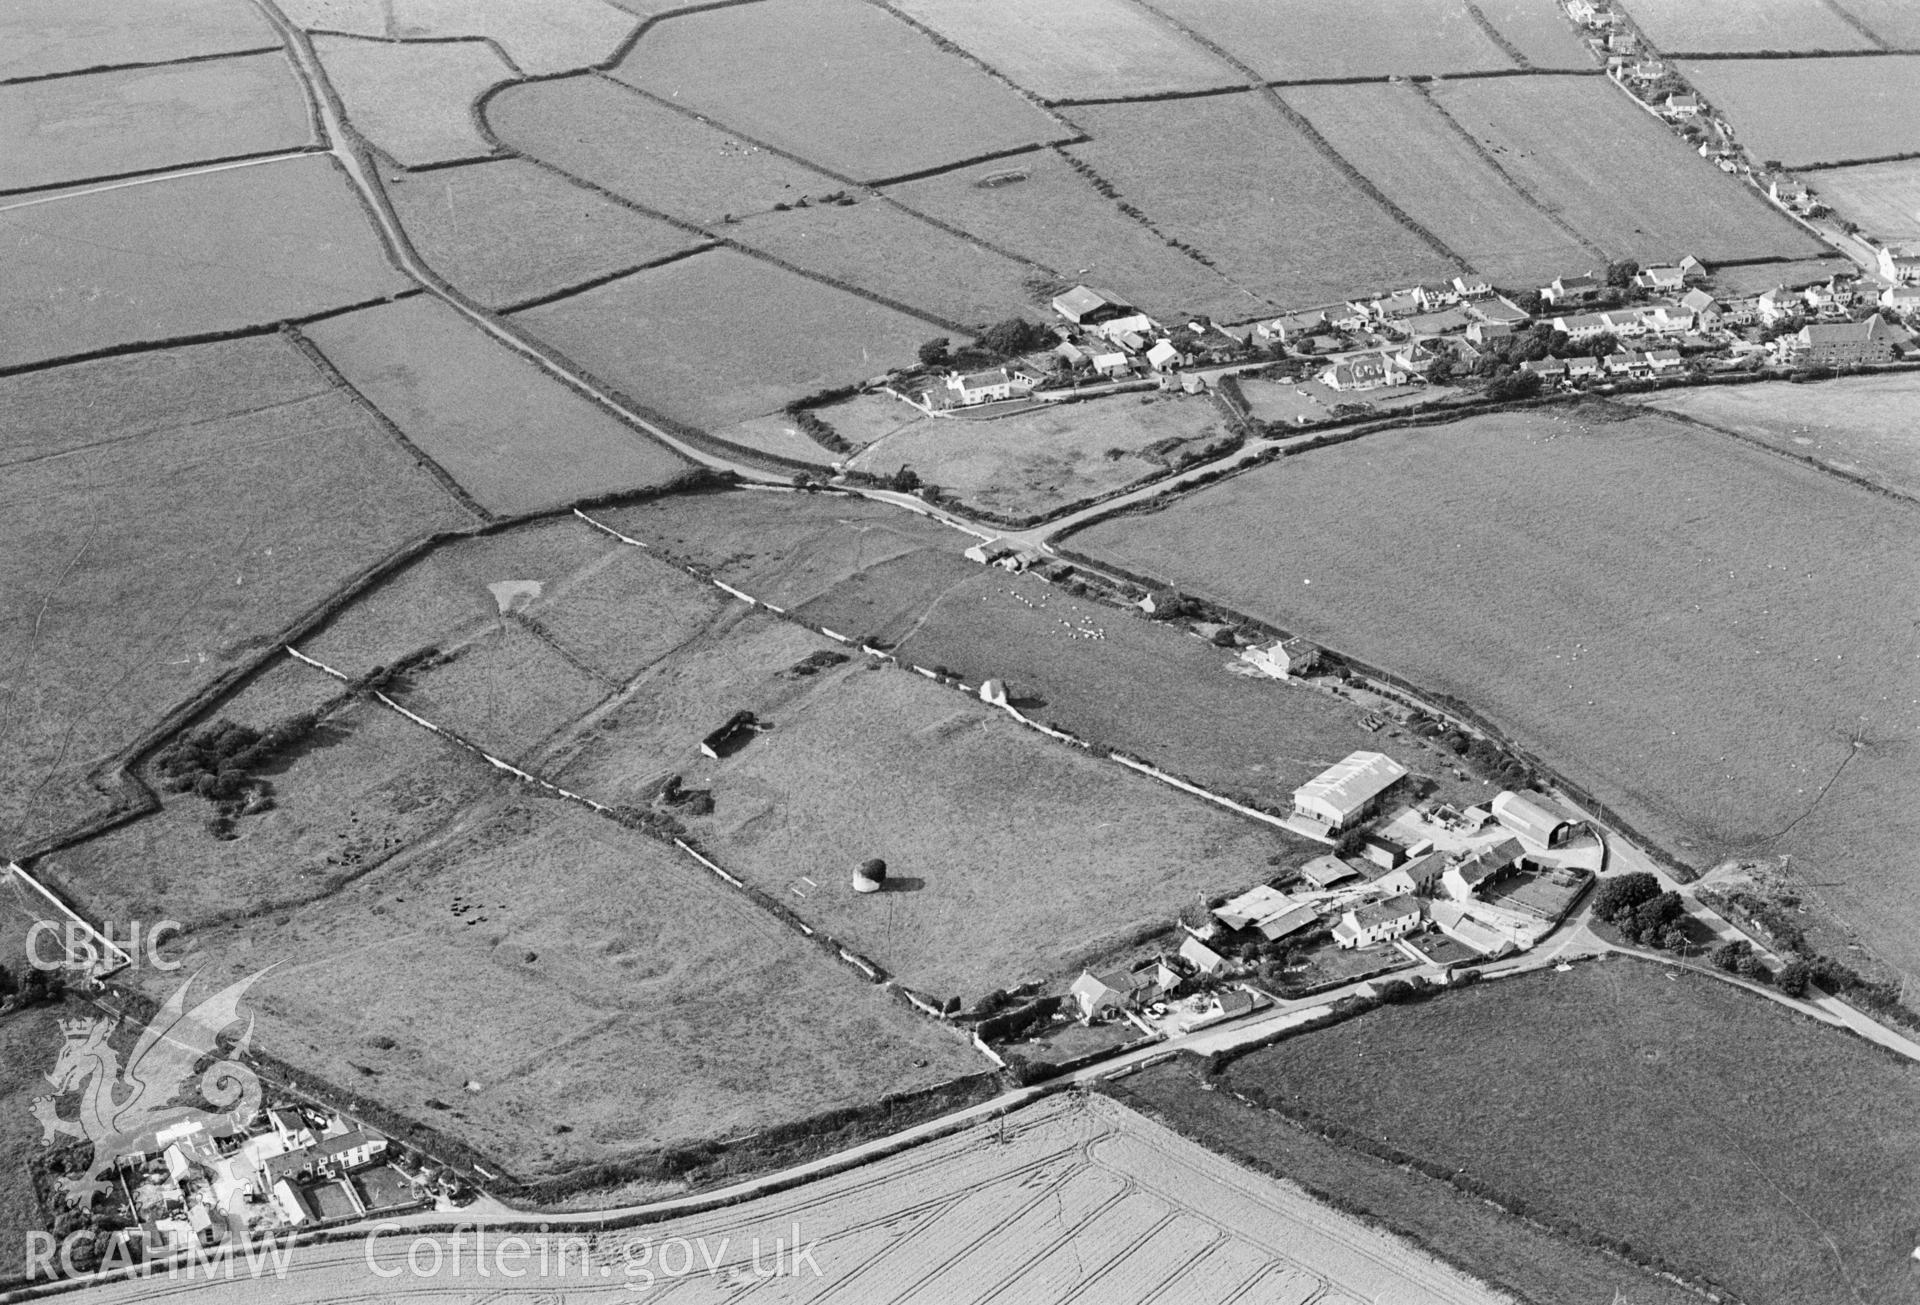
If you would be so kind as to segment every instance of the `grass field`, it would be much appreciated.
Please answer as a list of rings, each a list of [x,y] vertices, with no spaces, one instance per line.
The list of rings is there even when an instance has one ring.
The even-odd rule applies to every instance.
[[[1698,1295],[1597,1251],[1535,1227],[1420,1172],[1379,1159],[1283,1123],[1229,1093],[1206,1089],[1194,1061],[1178,1061],[1147,1069],[1099,1089],[1228,1158],[1258,1170],[1279,1175],[1381,1229],[1437,1251],[1447,1261],[1477,1279],[1530,1301],[1633,1302],[1637,1305],[1695,1305]]]
[[[1711,291],[1722,299],[1760,294],[1777,286],[1801,287],[1842,274],[1850,276],[1857,273],[1857,264],[1836,255],[1831,257],[1737,266],[1721,266],[1712,272]]]
[[[944,52],[911,26],[862,0],[770,0],[744,8],[711,10],[668,19],[647,33],[613,75],[846,177],[867,181],[904,175],[1026,145],[1070,136],[1062,124],[966,60]]]
[[[1125,0],[1071,0],[1037,7],[1012,0],[905,0],[897,7],[1023,87],[1049,100],[1151,95],[1168,92],[1240,85],[1244,79],[1231,67]]]
[[[842,459],[844,455],[832,452],[813,440],[798,428],[793,419],[782,411],[713,430],[714,437],[743,447],[825,467]]]
[[[961,1040],[918,1016],[815,948],[674,850],[575,806],[512,795],[469,809],[446,834],[322,900],[262,924],[198,935],[214,959],[203,975],[225,982],[259,969],[266,954],[281,962],[254,990],[259,1044],[295,1066],[458,1136],[523,1174],[556,1173],[644,1148],[747,1131],[976,1071],[981,1062]]]
[[[1618,960],[1471,989],[1425,1005],[1387,1009],[1240,1059],[1224,1075],[1232,1090],[1259,1093],[1290,1113],[1336,1122],[1522,1201],[1539,1216],[1563,1220],[1721,1285],[1743,1299],[1831,1302],[1903,1298],[1911,1285],[1911,1230],[1919,1218],[1920,1132],[1912,1123],[1920,1091],[1915,1069],[1844,1033],[1820,1026],[1702,976],[1669,976],[1655,965]],[[1381,1062],[1420,1064],[1418,1076],[1380,1074]]]
[[[1594,60],[1576,34],[1576,29],[1557,5],[1543,5],[1534,0],[1477,0],[1476,6],[1502,36],[1525,56],[1528,63],[1537,68],[1587,71],[1594,68]]]
[[[690,464],[646,434],[633,429],[486,336],[448,307],[422,296],[314,323],[305,331],[349,381],[485,507],[502,515],[523,512],[601,494],[662,485],[692,470]]]
[[[659,105],[600,77],[576,77],[522,84],[505,89],[486,104],[488,125],[508,146],[657,211],[711,228],[725,219],[773,210],[774,205],[837,193],[846,187],[828,176],[741,141],[718,128]]]
[[[63,78],[0,88],[0,190],[46,187],[88,178],[159,169],[204,160],[301,148],[313,139],[306,101],[284,55],[273,53]]]
[[[487,37],[497,42],[520,70],[533,75],[546,75],[595,64],[609,57],[636,24],[630,16],[599,0],[543,0],[536,6],[512,0],[288,0],[280,7],[298,26],[394,40],[429,40],[462,37]]]
[[[464,805],[507,788],[509,781],[477,758],[375,703],[363,701],[336,706],[312,740],[274,764],[265,775],[274,788],[275,809],[237,819],[232,840],[218,838],[206,828],[213,806],[193,794],[164,794],[162,811],[46,858],[40,868],[96,917],[117,921],[174,919],[186,927],[180,946],[191,952],[206,949],[205,934],[225,921],[249,921],[257,928],[276,915],[333,894],[452,821]],[[295,712],[319,709],[342,692],[339,683],[286,657],[215,716],[263,728]]]
[[[1423,90],[1408,84],[1373,84],[1289,88],[1281,94],[1336,150],[1403,209],[1496,284],[1534,286],[1597,263],[1597,252],[1520,195],[1468,138],[1435,109]]]
[[[472,520],[353,400],[335,390],[297,350],[274,336],[90,363],[0,380],[0,402],[12,431],[2,501],[7,510],[0,564],[8,598],[0,607],[0,660],[14,669],[0,744],[0,846],[16,847],[64,827],[102,802],[79,777],[217,674],[259,651],[276,630],[405,540]]]
[[[504,618],[442,650],[458,654],[451,662],[410,676],[407,691],[396,696],[406,707],[471,741],[490,754],[523,766],[531,764],[546,742],[581,719],[617,687],[611,680],[575,665],[535,632]]]
[[[718,249],[629,276],[570,298],[515,314],[518,323],[606,381],[669,416],[701,426],[719,427],[775,410],[793,398],[863,379],[911,361],[919,344],[939,331],[929,323],[736,252]]]
[[[904,304],[921,313],[962,324],[983,326],[1020,314],[1035,316],[1037,295],[1026,285],[1038,270],[949,233],[883,200],[865,198],[853,205],[815,205],[805,209],[762,214],[725,229],[730,237],[796,266]]]
[[[1623,6],[1653,46],[1667,54],[1782,51],[1840,51],[1873,49],[1872,43],[1821,0],[1669,0],[1627,0]]]
[[[453,285],[490,308],[502,309],[619,271],[658,260],[703,243],[703,238],[632,210],[525,160],[511,159],[410,174],[387,171],[387,192],[407,235],[426,263]]]
[[[1806,181],[1828,205],[1875,237],[1892,242],[1920,240],[1920,159],[1816,171],[1807,174]]]
[[[411,284],[389,265],[348,184],[331,161],[316,156],[55,199],[0,212],[0,234],[9,244],[9,276],[0,285],[0,365],[47,360],[131,342],[171,338],[280,320],[401,291]]]
[[[1374,288],[1445,278],[1458,269],[1399,223],[1332,164],[1259,95],[1250,93],[1143,105],[1083,106],[1071,112],[1095,139],[1073,150],[1168,234],[1201,248],[1231,280],[1280,305],[1317,305]],[[1233,158],[1236,184],[1222,189],[1217,159]]]
[[[488,47],[480,43],[412,44],[317,35],[312,42],[328,78],[342,99],[349,119],[366,138],[405,167],[491,155],[495,146],[481,134],[470,107],[485,90],[512,75],[510,68]]]
[[[1491,416],[1431,430],[1388,433],[1288,460],[1223,483],[1158,513],[1106,522],[1075,537],[1077,547],[1304,633],[1474,706],[1676,854],[1702,867],[1728,856],[1788,853],[1871,948],[1909,971],[1920,967],[1911,927],[1920,910],[1913,886],[1884,868],[1915,831],[1907,804],[1893,803],[1865,824],[1858,805],[1913,777],[1920,708],[1903,688],[1915,636],[1905,607],[1865,599],[1916,587],[1916,508],[1740,444],[1652,417],[1623,421],[1571,416]]]
[[[1904,0],[1845,0],[1843,5],[1836,0],[1836,6],[1861,21],[1893,49],[1913,49],[1920,46],[1920,13]]]
[[[1166,921],[1197,897],[1264,879],[1268,855],[1282,846],[1278,834],[1027,731],[996,710],[901,669],[859,662],[810,678],[778,708],[758,712],[773,727],[729,759],[704,763],[687,740],[680,755],[652,761],[685,771],[692,786],[713,789],[714,814],[691,822],[720,861],[920,991],[975,1000],[993,988],[1059,975]],[[862,897],[849,886],[852,867],[874,855],[889,863],[889,891]],[[718,719],[730,699],[712,699],[708,710]],[[793,892],[797,875],[816,881]]]
[[[1227,0],[1155,0],[1155,7],[1225,49],[1269,81],[1378,77],[1394,74],[1451,74],[1510,69],[1513,61],[1474,22],[1466,0],[1419,0],[1412,6],[1390,0],[1292,0],[1284,4],[1240,5]]]
[[[14,0],[0,14],[0,77],[21,78],[135,63],[151,63],[279,46],[280,40],[272,27],[254,7],[232,0],[160,0],[134,8],[116,0]]]
[[[1746,185],[1712,166],[1600,78],[1563,76],[1457,80],[1433,87],[1432,98],[1484,145],[1516,183],[1613,257],[1669,263],[1689,251],[1707,262],[1824,253],[1825,247],[1762,201]],[[1571,120],[1583,123],[1582,148],[1568,152],[1561,125]],[[1744,122],[1733,117],[1751,147]],[[1719,103],[1708,86],[1701,90]]]
[[[927,418],[864,449],[850,465],[883,477],[908,464],[925,480],[957,494],[967,503],[1005,516],[1020,517],[1047,512],[1164,472],[1172,460],[1207,444],[1233,438],[1217,405],[1203,396],[1140,396],[1128,394],[1090,402],[1049,406],[1033,413],[987,421]],[[1166,441],[1178,441],[1158,458],[1145,457],[1140,450]]]
[[[1175,248],[1117,208],[1055,152],[1044,151],[949,172],[887,189],[889,195],[905,205],[1057,271],[1064,280],[1085,280],[1102,285],[1163,318],[1198,313],[1233,322],[1269,314],[1273,305]]]
[[[1647,405],[1688,417],[1765,442],[1795,456],[1812,459],[1913,498],[1920,498],[1920,431],[1916,431],[1910,416],[1920,399],[1920,378],[1910,375],[1860,377],[1805,386],[1774,382],[1743,386],[1679,390],[1646,397]]]
[[[1757,158],[1782,160],[1788,167],[1810,168],[1856,160],[1920,152],[1920,98],[1910,93],[1920,75],[1920,55],[1892,55],[1873,58],[1769,60],[1715,60],[1686,64],[1684,74],[1738,130],[1747,149]],[[1834,98],[1844,87],[1844,100]]]

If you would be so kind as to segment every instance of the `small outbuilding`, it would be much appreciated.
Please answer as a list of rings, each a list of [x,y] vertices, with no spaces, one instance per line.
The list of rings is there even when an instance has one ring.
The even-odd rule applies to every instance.
[[[1359,872],[1340,858],[1330,855],[1322,855],[1309,861],[1302,866],[1300,872],[1303,878],[1317,889],[1324,889],[1339,883],[1358,878]]]
[[[887,874],[887,867],[885,861],[879,858],[870,858],[859,864],[854,871],[852,886],[856,893],[869,894],[881,891],[885,885]]]

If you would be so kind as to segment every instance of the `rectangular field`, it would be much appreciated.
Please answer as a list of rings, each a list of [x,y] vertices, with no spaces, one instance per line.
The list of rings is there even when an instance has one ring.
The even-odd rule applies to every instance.
[[[1750,1300],[1794,1300],[1812,1305],[1904,1296],[1911,1272],[1907,1231],[1920,1216],[1920,1133],[1911,1122],[1920,1100],[1920,1070],[1844,1032],[1819,1025],[1710,979],[1619,957],[1562,974],[1542,973],[1468,989],[1421,1005],[1387,1008],[1234,1061],[1219,1084],[1298,1118],[1344,1125],[1376,1145],[1383,1143],[1525,1206],[1535,1219],[1565,1221]],[[1419,1075],[1381,1074],[1381,1064],[1419,1064]]]
[[[439,301],[422,296],[313,323],[305,333],[352,384],[486,508],[505,516],[594,496],[663,485],[692,470],[689,463],[652,437],[628,425],[498,343]]]
[[[1920,98],[1912,90],[1920,81],[1920,55],[1889,55],[1863,58],[1768,60],[1716,60],[1687,63],[1682,70],[1689,80],[1740,133],[1746,147],[1754,158],[1780,160],[1789,168],[1808,169],[1920,152]]]
[[[1754,190],[1705,161],[1601,77],[1541,76],[1458,80],[1432,87],[1432,99],[1498,160],[1513,182],[1612,258],[1634,258],[1645,263],[1670,262],[1689,252],[1709,262],[1824,253],[1825,247],[1768,205]],[[1563,125],[1574,120],[1583,124],[1579,149],[1569,149]],[[1798,61],[1776,61],[1769,66],[1785,67]]]
[[[426,263],[456,287],[491,308],[502,310],[617,272],[651,263],[707,243],[706,239],[629,208],[524,159],[507,159],[409,174],[396,185],[389,174],[387,193],[409,238]]]
[[[488,88],[513,76],[513,72],[490,47],[476,42],[442,43],[403,43],[334,36],[313,37],[314,48],[352,123],[378,148],[407,168],[492,155],[495,146],[480,131],[471,106]]]
[[[884,477],[909,464],[924,481],[952,490],[968,503],[1005,517],[1022,518],[1041,515],[1165,472],[1174,458],[1234,438],[1218,406],[1204,396],[1142,396],[1127,394],[1082,403],[1051,405],[1030,413],[985,421],[929,418],[871,445],[851,460],[850,466]],[[1151,445],[1158,456],[1142,454]]]
[[[659,104],[602,77],[583,76],[523,83],[504,89],[484,106],[488,125],[507,146],[652,210],[708,227],[811,197],[817,199],[846,189],[843,182],[743,141],[719,128]]]
[[[1920,499],[1920,434],[1911,418],[1920,403],[1920,376],[1904,375],[1850,378],[1806,386],[1780,382],[1669,391],[1641,400],[1650,406],[1737,433],[1915,499]]]
[[[10,597],[0,621],[0,660],[15,669],[10,728],[0,749],[0,846],[16,848],[63,828],[106,801],[80,778],[220,673],[260,654],[281,628],[408,539],[472,521],[358,403],[339,391],[291,344],[269,336],[82,364],[0,380],[0,407],[11,421],[0,573]]]
[[[1623,0],[1623,6],[1653,46],[1666,54],[1845,51],[1873,49],[1875,44],[1821,0]]]
[[[1270,313],[1274,305],[1167,242],[1100,193],[1056,151],[1042,151],[945,173],[887,189],[889,196],[908,207],[1056,271],[1062,282],[1083,280],[1101,285],[1153,314],[1169,319],[1185,314],[1205,314],[1231,323]]]
[[[1061,123],[968,61],[946,52],[902,20],[860,0],[770,0],[741,9],[720,8],[670,18],[649,31],[611,75],[710,116],[727,127],[765,141],[838,175],[863,181],[902,176],[1072,135]]]
[[[1459,269],[1451,259],[1391,216],[1259,94],[1251,93],[1158,103],[1077,107],[1072,115],[1095,139],[1072,150],[1167,234],[1199,248],[1231,279],[1274,303],[1289,306],[1317,305],[1376,288],[1447,278]],[[1236,184],[1222,188],[1218,160],[1232,158]]]
[[[853,205],[824,205],[760,215],[728,228],[728,234],[745,245],[820,276],[905,305],[916,313],[970,327],[982,327],[1018,314],[1033,315],[1045,300],[1026,285],[1040,270],[967,241],[881,199],[865,198]]]
[[[0,208],[0,238],[8,242],[9,275],[0,285],[0,366],[47,360],[139,341],[160,340],[272,322],[388,295],[413,288],[387,261],[366,216],[336,164],[329,158],[306,157]]]
[[[730,250],[714,250],[629,276],[560,301],[515,314],[515,320],[595,375],[652,409],[697,426],[719,427],[776,410],[791,399],[857,381],[911,361],[919,344],[938,332],[938,326]]]
[[[133,7],[120,0],[13,0],[0,11],[0,48],[6,51],[3,76],[13,78],[36,77],[130,64],[140,64],[276,48],[281,44],[276,31],[255,8],[241,0],[156,0]]]
[[[296,1068],[458,1137],[522,1176],[553,1174],[645,1149],[738,1133],[974,1073],[982,1064],[963,1041],[868,983],[673,849],[576,806],[509,794],[466,810],[456,827],[304,908],[195,935],[211,958],[202,981],[227,982],[260,969],[267,955],[280,963],[256,988],[257,1041]]]
[[[1337,151],[1406,212],[1496,284],[1533,287],[1604,261],[1600,250],[1513,187],[1495,159],[1435,107],[1422,84],[1371,84],[1289,88],[1281,93]]]
[[[1417,74],[1445,75],[1510,69],[1516,65],[1476,22],[1467,0],[1288,0],[1284,3],[1238,4],[1231,0],[1153,0],[1157,8],[1248,65],[1264,80],[1280,82]]]
[[[1674,853],[1703,869],[1728,856],[1789,852],[1871,950],[1908,971],[1919,967],[1920,888],[1881,869],[1893,851],[1920,834],[1911,804],[1893,802],[1861,824],[1873,797],[1916,776],[1902,738],[1920,722],[1919,708],[1897,689],[1913,639],[1906,610],[1867,597],[1920,587],[1915,507],[1742,444],[1650,417],[1620,421],[1576,411],[1566,416],[1491,416],[1421,432],[1389,433],[1288,459],[1183,499],[1161,512],[1104,522],[1075,537],[1075,547],[1288,627],[1473,706]]]
[[[1852,220],[1873,237],[1886,242],[1908,242],[1920,240],[1920,159],[1815,171],[1806,174],[1805,180],[1840,216]]]
[[[1503,38],[1518,50],[1529,66],[1545,70],[1589,71],[1596,67],[1594,58],[1582,43],[1576,29],[1559,4],[1544,0],[1478,0],[1476,6]]]
[[[1244,79],[1229,65],[1126,0],[1064,0],[1039,6],[1019,0],[903,0],[899,8],[1019,85],[1049,100],[1150,95],[1240,85]]]
[[[269,53],[0,86],[0,191],[23,190],[220,159],[302,148],[313,140],[307,103],[285,55]]]
[[[600,0],[544,0],[536,6],[513,0],[286,0],[283,9],[291,21],[306,28],[417,43],[484,37],[496,41],[519,70],[535,76],[552,75],[606,60],[636,25],[632,18]]]
[[[1890,48],[1910,50],[1920,47],[1920,12],[1904,0],[1835,0],[1835,6],[1863,23]]]

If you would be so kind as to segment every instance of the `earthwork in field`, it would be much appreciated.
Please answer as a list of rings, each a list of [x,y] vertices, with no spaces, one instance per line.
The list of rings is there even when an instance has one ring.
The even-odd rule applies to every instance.
[[[1912,90],[1920,81],[1920,54],[1856,58],[1698,61],[1683,65],[1686,77],[1740,133],[1744,146],[1757,158],[1777,160],[1797,169],[1920,154],[1920,98]]]
[[[269,647],[277,632],[363,570],[412,539],[475,521],[364,409],[283,338],[268,336],[74,365],[0,380],[0,406],[16,423],[6,479],[5,585],[20,600],[0,636],[0,655],[23,673],[8,696],[8,727],[1,739],[0,834],[11,849],[26,847],[98,811],[108,800],[81,777],[160,723],[167,711]]]
[[[1161,511],[1105,521],[1073,537],[1073,547],[1302,633],[1474,707],[1669,850],[1701,869],[1727,856],[1789,854],[1873,951],[1905,970],[1920,970],[1920,894],[1890,860],[1920,829],[1888,791],[1915,782],[1920,704],[1908,689],[1917,636],[1909,610],[1865,596],[1920,590],[1918,508],[1729,438],[1613,408],[1560,414],[1497,415],[1424,430],[1394,431],[1287,459],[1185,497]]]
[[[1920,1134],[1911,1123],[1920,1104],[1920,1070],[1911,1064],[1713,979],[1619,958],[1482,985],[1420,1005],[1390,1007],[1235,1060],[1217,1085],[1314,1127],[1342,1126],[1358,1147],[1407,1159],[1580,1238],[1631,1246],[1631,1259],[1707,1281],[1741,1299],[1819,1303],[1901,1298],[1911,1282],[1911,1229],[1920,1218]],[[1288,1130],[1285,1120],[1250,1115],[1243,1127]],[[1419,1075],[1381,1074],[1382,1064],[1418,1064]]]

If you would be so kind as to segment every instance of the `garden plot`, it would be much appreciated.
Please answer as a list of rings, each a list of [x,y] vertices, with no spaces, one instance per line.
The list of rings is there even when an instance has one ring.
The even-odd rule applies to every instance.
[[[280,47],[279,36],[258,10],[243,0],[153,0],[134,7],[121,0],[13,0],[0,11],[0,78],[37,77],[131,64],[145,64]]]
[[[373,144],[404,166],[411,167],[491,155],[495,146],[483,134],[471,107],[486,90],[512,76],[512,71],[489,46],[476,42],[439,44],[401,43],[319,35],[312,42],[328,78],[344,103],[348,119]]]
[[[1653,46],[1668,54],[1699,53],[1846,51],[1874,49],[1874,43],[1846,21],[1838,7],[1815,0],[1624,0],[1623,6]]]
[[[766,891],[786,898],[808,922],[842,939],[914,989],[974,1001],[990,989],[1064,973],[1166,923],[1188,902],[1269,876],[1267,857],[1280,846],[1278,833],[1027,730],[991,707],[900,668],[858,661],[806,678],[803,694],[761,718],[771,727],[727,759],[688,766],[687,783],[713,792],[714,813],[690,821],[717,860]],[[890,867],[886,892],[858,895],[849,883],[853,866],[877,855]],[[815,881],[795,889],[796,875]]]
[[[1298,81],[1414,74],[1446,75],[1511,69],[1515,64],[1476,22],[1467,0],[1290,0],[1286,3],[1249,5],[1226,0],[1155,0],[1156,8],[1224,49],[1269,81]]]
[[[1613,258],[1634,258],[1645,263],[1670,262],[1689,252],[1710,263],[1819,254],[1826,247],[1777,211],[1745,183],[1720,171],[1599,77],[1541,76],[1453,80],[1433,86],[1432,99],[1485,147],[1518,186]],[[1584,123],[1580,149],[1569,150],[1563,128],[1570,120]],[[1734,120],[1751,145],[1752,137],[1736,114]],[[1700,89],[1718,103],[1710,87]]]
[[[387,194],[411,243],[424,261],[452,285],[491,309],[502,310],[616,273],[665,259],[710,242],[702,237],[636,211],[526,160],[507,159],[411,174],[386,171]]]
[[[908,207],[1056,271],[1061,286],[1078,279],[1097,283],[1163,319],[1202,313],[1228,322],[1269,315],[1274,305],[1183,251],[1124,213],[1057,152],[1043,151],[954,171],[889,188],[886,193]]]
[[[0,87],[0,190],[18,190],[171,167],[207,160],[300,149],[313,141],[307,103],[285,55],[276,52],[149,68],[130,69]]]
[[[866,198],[855,204],[811,205],[806,208],[760,215],[726,229],[731,238],[818,276],[892,300],[929,317],[977,328],[1034,309],[1036,300],[1045,301],[1028,286],[1037,269],[971,243],[882,200]]]
[[[1378,288],[1448,278],[1459,267],[1395,219],[1318,150],[1261,95],[1250,93],[1157,103],[1076,107],[1072,115],[1095,139],[1071,149],[1168,235],[1201,249],[1229,279],[1268,300],[1288,307],[1321,304]],[[1233,158],[1236,184],[1222,188],[1216,159]]]
[[[0,405],[15,431],[1,495],[8,508],[0,566],[10,600],[0,621],[0,660],[15,670],[10,729],[0,747],[0,846],[22,847],[91,814],[105,801],[80,778],[218,675],[265,652],[280,629],[407,540],[472,521],[358,403],[337,389],[290,344],[270,336],[80,364],[0,380]]]
[[[708,228],[810,198],[815,200],[844,191],[844,183],[745,141],[707,123],[658,104],[602,77],[575,77],[513,85],[488,100],[484,113],[491,130],[509,147],[646,207]]]
[[[692,471],[690,464],[650,436],[631,427],[484,334],[450,308],[425,295],[317,322],[305,330],[334,366],[414,443],[489,510],[508,515],[601,495],[661,486]]]
[[[902,176],[1072,135],[1071,130],[962,57],[945,52],[912,26],[862,0],[767,0],[745,7],[711,9],[670,18],[650,30],[612,75],[843,176],[865,181]]]
[[[962,1040],[868,983],[674,849],[574,805],[510,794],[469,810],[446,834],[324,898],[273,919],[196,935],[212,958],[203,980],[222,983],[256,972],[267,955],[280,963],[253,991],[258,1042],[294,1067],[451,1134],[522,1176],[550,1175],[651,1148],[742,1133],[973,1073],[982,1063]]]
[[[1917,508],[1757,449],[1652,417],[1620,421],[1576,411],[1564,416],[1488,416],[1421,432],[1391,432],[1293,458],[1221,483],[1157,513],[1112,520],[1075,536],[1078,548],[1283,625],[1471,705],[1675,855],[1702,869],[1726,857],[1792,852],[1825,899],[1885,961],[1920,969],[1912,923],[1920,918],[1915,886],[1884,869],[1916,835],[1910,804],[1889,801],[1876,819],[1841,829],[1825,820],[1915,776],[1909,739],[1920,718],[1909,681],[1916,634],[1909,609],[1876,596],[1920,590]],[[1461,604],[1460,594],[1500,594],[1498,604]]]
[[[1804,179],[1831,208],[1879,240],[1891,242],[1920,242],[1920,160],[1904,160],[1890,163],[1862,165],[1809,172]]]
[[[284,0],[282,9],[296,24],[309,29],[404,41],[442,41],[458,37],[485,38],[497,43],[518,70],[532,75],[548,75],[597,64],[610,57],[637,24],[631,16],[599,0],[542,0],[532,4],[519,0]]]
[[[1682,69],[1689,80],[1739,132],[1743,143],[1755,158],[1781,160],[1789,168],[1805,169],[1920,152],[1920,98],[1912,90],[1920,81],[1920,54],[1860,58],[1769,60],[1718,60],[1690,62]]]
[[[387,261],[365,214],[337,166],[325,157],[306,157],[0,207],[0,233],[9,244],[9,276],[0,283],[0,366],[54,359],[115,346],[265,324],[394,294],[412,287]]]
[[[612,386],[672,418],[712,429],[771,412],[793,399],[860,380],[908,362],[938,326],[731,250],[714,250],[637,273],[560,301],[514,314],[518,323]]]
[[[1435,109],[1424,89],[1408,84],[1369,84],[1288,88],[1281,94],[1330,144],[1393,201],[1496,284],[1535,286],[1599,261],[1597,251],[1514,189],[1493,161],[1475,147],[1475,142]]]
[[[1244,79],[1231,67],[1127,0],[1068,0],[1039,6],[1016,0],[905,0],[897,7],[1019,85],[1047,99],[1141,96],[1240,85]]]

